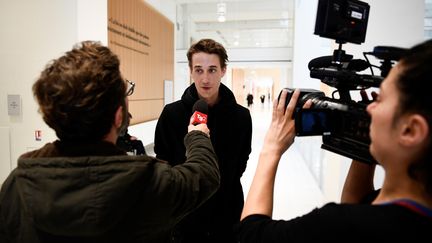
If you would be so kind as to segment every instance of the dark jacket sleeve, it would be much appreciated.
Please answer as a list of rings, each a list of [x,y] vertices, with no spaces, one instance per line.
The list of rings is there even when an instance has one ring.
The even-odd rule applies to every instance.
[[[169,112],[167,112],[167,107],[165,106],[157,122],[156,129],[155,127],[154,146],[154,151],[156,155],[157,158],[163,160],[167,161],[171,160],[171,156],[170,158],[168,151],[169,145],[169,139],[166,139],[167,135],[170,134],[171,130],[169,124],[167,124]]]
[[[183,106],[178,104],[179,103],[169,104],[170,105],[165,106],[158,120],[155,131],[154,142],[154,151],[158,159],[164,160],[168,162],[171,166],[177,165],[182,163],[186,161],[185,152],[185,148],[182,142],[184,137],[187,133],[187,129],[189,120]]]
[[[17,192],[14,188],[15,178],[14,174],[15,170],[12,171],[12,172],[4,182],[1,188],[0,195],[0,242],[2,243],[15,242],[11,239],[17,236],[16,233],[20,231],[17,230],[19,223],[20,219],[19,215],[14,214],[14,210],[11,209],[14,207],[19,207],[20,203],[18,195],[17,197]]]
[[[169,216],[172,220],[178,220],[199,206],[214,194],[219,187],[220,177],[217,159],[210,140],[207,135],[199,131],[192,131],[185,136],[184,141],[186,148],[186,159],[185,163],[175,166],[163,171],[164,175],[160,175],[160,182],[156,182],[156,185],[160,185],[158,189],[161,196],[159,200],[161,207],[166,207],[166,211],[171,212]]]
[[[252,121],[251,116],[248,110],[242,114],[244,114],[242,119],[240,120],[244,121],[244,124],[242,129],[244,132],[244,139],[242,142],[243,147],[242,147],[240,156],[239,171],[239,176],[240,178],[246,169],[247,164],[252,148]]]
[[[0,242],[4,242],[5,243],[10,241],[7,241],[6,236],[6,231],[4,227],[5,227],[5,223],[3,219],[2,210],[2,205],[0,201]],[[1,192],[0,194],[0,199],[1,197]]]

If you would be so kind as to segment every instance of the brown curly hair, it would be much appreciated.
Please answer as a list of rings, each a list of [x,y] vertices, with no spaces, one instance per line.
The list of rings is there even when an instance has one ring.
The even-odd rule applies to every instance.
[[[33,86],[33,93],[39,105],[39,110],[48,126],[54,129],[60,140],[77,140],[94,141],[101,140],[110,130],[114,121],[116,111],[120,105],[126,113],[126,87],[119,68],[120,62],[117,56],[108,48],[97,42],[86,41],[76,44],[71,51],[67,52],[61,57],[50,62],[42,72],[39,78]]]
[[[190,68],[192,69],[192,58],[193,54],[199,53],[202,52],[209,54],[215,54],[219,57],[220,63],[220,65],[222,69],[226,68],[228,60],[228,56],[224,47],[219,43],[211,39],[201,39],[201,40],[194,44],[190,47],[187,53],[188,63]]]

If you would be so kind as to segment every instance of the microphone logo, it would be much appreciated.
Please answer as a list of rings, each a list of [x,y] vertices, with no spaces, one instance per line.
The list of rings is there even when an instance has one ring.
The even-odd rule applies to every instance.
[[[202,124],[207,124],[207,117],[208,109],[208,105],[205,101],[200,99],[196,101],[192,108],[193,113],[192,118],[192,123],[193,125]]]
[[[193,114],[193,120],[192,124],[196,125],[197,124],[206,124],[207,122],[207,115],[198,111],[195,111]]]

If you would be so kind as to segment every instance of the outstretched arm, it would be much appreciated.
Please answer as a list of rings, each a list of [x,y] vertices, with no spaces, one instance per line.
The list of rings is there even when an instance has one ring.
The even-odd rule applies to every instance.
[[[350,167],[349,171],[344,184],[341,199],[341,203],[360,203],[364,200],[366,196],[371,194],[374,190],[373,180],[376,166],[375,164],[369,164],[353,160]]]
[[[273,205],[273,196],[275,176],[280,159],[282,155],[291,145],[294,141],[295,133],[295,125],[292,117],[299,94],[299,90],[295,91],[286,109],[284,106],[287,94],[287,90],[284,90],[279,101],[276,99],[273,106],[272,121],[269,129],[266,134],[263,147],[260,154],[257,168],[244,207],[241,217],[241,219],[253,214],[260,214],[270,216],[272,215]]]
[[[367,196],[371,194],[374,190],[373,180],[375,172],[376,164],[370,164],[364,163],[354,160],[353,160],[350,167],[348,174],[345,181],[342,193],[341,199],[341,203],[359,203],[364,202]],[[363,102],[368,103],[370,102],[367,92],[361,89],[360,94]],[[371,95],[372,100],[376,99],[378,94],[376,92],[372,92]]]

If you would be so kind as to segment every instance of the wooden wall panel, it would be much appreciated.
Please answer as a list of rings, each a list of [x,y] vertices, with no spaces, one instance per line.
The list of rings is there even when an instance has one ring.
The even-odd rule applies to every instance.
[[[129,97],[129,109],[133,117],[131,124],[157,119],[163,107],[164,95],[164,80],[173,80],[174,76],[174,24],[142,0],[108,0],[108,45],[112,51],[119,56],[121,63],[121,70],[124,77],[136,83],[135,91],[133,95]]]

